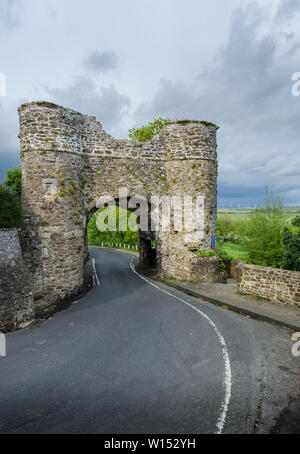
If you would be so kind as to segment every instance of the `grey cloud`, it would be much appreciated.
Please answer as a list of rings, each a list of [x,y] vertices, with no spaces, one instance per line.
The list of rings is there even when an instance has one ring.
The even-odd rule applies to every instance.
[[[22,2],[21,0],[0,0],[0,30],[4,30],[15,26],[18,24],[18,9],[20,6]]]
[[[59,104],[66,106],[87,114],[96,116],[98,120],[102,123],[103,127],[114,134],[118,132],[118,125],[121,121],[130,104],[130,99],[126,96],[119,93],[114,86],[104,87],[97,90],[92,81],[87,77],[77,77],[71,86],[59,88],[44,88],[47,95],[47,99]],[[0,103],[0,135],[1,139],[0,148],[0,160],[1,164],[0,173],[0,182],[5,177],[5,168],[9,168],[19,163],[18,117],[17,108],[24,102],[29,100],[20,99],[16,100],[12,100],[8,98],[3,98]]]
[[[43,88],[47,94],[47,99],[55,103],[60,104],[90,115],[95,115],[102,124],[105,129],[117,135],[118,129],[118,125],[121,121],[130,104],[130,99],[126,96],[119,93],[114,86],[102,87],[98,90],[93,83],[88,77],[77,77],[69,87],[55,88]],[[0,135],[1,139],[0,148],[0,160],[1,164],[0,173],[0,182],[5,177],[5,169],[19,164],[18,117],[17,108],[24,102],[29,100],[22,99],[14,100],[7,98],[3,98],[0,103]]]
[[[164,79],[159,82],[159,87],[157,91],[154,95],[150,103],[142,103],[134,114],[135,120],[140,122],[149,121],[155,117],[163,115],[172,119],[179,118],[186,118],[191,116],[196,108],[197,102],[197,97],[191,86],[188,86],[181,82],[174,82]]]
[[[101,52],[97,52],[91,53],[88,57],[84,62],[84,67],[89,71],[96,73],[102,73],[118,68],[119,64],[119,58],[114,52],[110,51],[105,51]]]
[[[219,133],[219,157],[220,161],[219,174],[220,187],[236,187],[236,192],[241,194],[241,188],[246,185],[256,193],[255,187],[262,187],[266,184],[273,188],[287,193],[287,197],[292,198],[294,202],[300,202],[299,122],[300,100],[291,95],[291,74],[299,68],[299,43],[287,40],[285,35],[280,36],[261,34],[265,19],[271,22],[270,14],[266,8],[252,4],[246,8],[238,10],[233,14],[228,42],[216,55],[211,66],[203,70],[192,84],[162,80],[152,100],[139,106],[134,115],[137,125],[159,115],[167,117],[203,119],[215,122],[221,126]]]
[[[148,14],[141,29],[136,26],[141,24],[124,7],[124,18],[118,33],[125,38],[120,41],[113,25],[114,9],[108,1],[103,8],[97,1],[92,9],[83,8],[81,0],[72,1],[46,0],[37,8],[35,0],[0,0],[0,28],[4,37],[10,32],[12,40],[6,45],[2,39],[2,70],[7,72],[11,88],[19,97],[24,95],[31,99],[46,99],[97,117],[103,124],[104,128],[116,136],[126,136],[128,127],[141,125],[159,115],[174,118],[193,118],[213,121],[221,126],[218,133],[219,155],[219,195],[230,200],[256,200],[266,184],[281,191],[290,202],[300,202],[299,183],[299,119],[300,99],[291,95],[291,73],[299,71],[300,51],[299,32],[297,25],[299,2],[288,0],[261,2],[239,2],[248,5],[235,11],[228,30],[225,9],[216,10],[218,4],[217,0],[208,3],[205,12],[227,26],[219,30],[215,22],[206,24],[208,28],[214,27],[213,37],[207,45],[210,50],[215,49],[215,42],[223,42],[222,47],[214,55],[211,63],[207,63],[210,53],[203,52],[203,43],[207,33],[197,34],[180,33],[176,24],[185,25],[194,9],[185,9],[187,17],[181,18],[180,0],[169,1],[174,7],[172,14],[173,20],[169,21],[169,7],[160,11],[161,21],[156,24]],[[7,167],[19,156],[17,107],[21,102],[0,98],[0,162]],[[89,27],[100,14],[103,21],[93,35],[94,43],[106,42],[105,52],[92,47]],[[78,63],[79,54],[84,76],[73,79],[69,84],[65,82]],[[146,38],[154,33],[158,39],[164,33],[167,38],[159,48]],[[127,71],[114,71],[120,67],[120,55],[126,55]],[[20,56],[20,42],[31,52],[22,60]],[[110,84],[112,75],[118,74],[117,82],[124,92]],[[196,78],[194,70],[199,61],[206,62]],[[141,65],[139,52],[142,52],[150,66]],[[129,94],[137,107],[131,114]],[[153,93],[153,83],[164,75],[156,89]],[[227,9],[232,10],[237,1],[230,0]],[[132,20],[135,34],[127,33]],[[34,9],[35,14],[31,21],[27,11]],[[40,40],[36,40],[37,24],[40,28]],[[199,20],[195,19],[190,29],[196,28]],[[85,53],[87,48],[98,50],[90,54]],[[95,85],[100,74],[102,87]],[[194,6],[199,8],[197,0],[191,0]],[[167,40],[175,32],[174,40]],[[42,80],[47,88],[40,86]],[[26,15],[26,23],[21,22]]]
[[[76,77],[72,85],[68,87],[56,88],[44,88],[53,102],[59,104],[72,108],[86,114],[93,115],[102,123],[105,129],[111,130],[119,124],[130,105],[130,98],[127,96],[119,93],[113,85],[106,87],[102,87],[98,90],[89,77],[83,76],[79,77]]]
[[[300,4],[299,0],[281,0],[279,7],[277,11],[275,19],[279,21],[289,19],[299,12],[300,8]]]

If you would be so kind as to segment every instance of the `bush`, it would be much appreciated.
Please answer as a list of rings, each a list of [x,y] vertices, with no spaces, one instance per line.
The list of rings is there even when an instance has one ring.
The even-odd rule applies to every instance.
[[[198,249],[197,252],[197,256],[200,257],[211,257],[215,256],[215,251],[211,250],[210,250],[206,252],[200,249]]]
[[[141,142],[145,142],[152,139],[156,132],[163,129],[169,120],[161,118],[158,118],[151,122],[150,121],[148,125],[145,125],[139,128],[133,128],[129,130],[129,136],[131,140]]]
[[[292,226],[296,227],[296,228],[300,227],[300,216],[295,216],[297,217],[293,218],[291,222]]]
[[[245,219],[232,219],[227,215],[218,216],[218,235],[220,240],[224,242],[228,242],[239,243],[243,242],[245,236],[245,232],[247,223]]]
[[[247,262],[263,266],[268,266],[277,268],[281,268],[283,264],[284,245],[283,240],[287,220],[282,200],[279,195],[275,195],[271,192],[266,191],[265,200],[265,207],[255,209],[247,219],[247,224],[245,228],[245,237],[243,245],[248,253]]]
[[[300,228],[299,230],[300,224],[300,217],[298,216],[292,220],[291,224],[297,229],[296,233],[293,233],[290,228],[285,228],[284,236],[283,240],[285,248],[283,258],[283,268],[294,271],[300,271]]]
[[[8,188],[13,190],[17,193],[15,194],[21,195],[21,170],[19,167],[15,167],[9,170],[6,170],[6,177],[4,183]]]
[[[17,228],[21,226],[23,219],[23,215],[21,203],[21,199],[14,191],[3,185],[0,185],[0,228]]]
[[[218,217],[218,233],[219,237],[223,239],[224,241],[228,239],[231,235],[234,229],[234,223],[229,216],[225,215],[223,215]]]
[[[219,265],[219,269],[221,272],[225,272],[226,270],[226,266],[222,259],[219,257],[218,258]]]

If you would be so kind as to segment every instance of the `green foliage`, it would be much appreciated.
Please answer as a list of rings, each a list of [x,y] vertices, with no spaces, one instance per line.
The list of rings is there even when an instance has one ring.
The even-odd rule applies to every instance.
[[[163,129],[168,121],[170,120],[167,119],[160,118],[156,119],[152,122],[150,122],[146,125],[141,126],[140,128],[133,128],[129,130],[129,136],[131,140],[141,142],[145,142],[152,139],[156,132]]]
[[[21,180],[22,176],[21,174],[21,170],[18,166],[8,170],[6,170],[6,177],[4,183],[8,188],[13,190],[17,193],[15,194],[21,195]]]
[[[218,229],[217,236],[218,256],[222,258],[239,259],[247,263],[251,263],[278,267],[282,267],[286,269],[296,270],[299,265],[299,238],[298,234],[300,225],[299,207],[283,208],[282,202],[279,197],[267,192],[265,207],[260,209],[231,209],[231,211],[226,211],[223,209],[218,211]],[[249,246],[252,252],[249,255]]]
[[[292,226],[296,227],[300,227],[300,216],[295,216],[297,217],[293,218],[291,222]]]
[[[284,230],[287,223],[283,202],[279,195],[275,195],[266,188],[265,201],[265,206],[262,208],[257,208],[248,218],[244,233],[244,246],[247,252],[247,259],[248,263],[252,263],[257,265],[268,266],[278,268],[282,267],[283,263],[284,242],[283,244]]]
[[[21,199],[15,191],[4,185],[0,185],[0,228],[17,228],[21,226],[23,219],[23,214],[21,204]]]
[[[198,249],[197,252],[197,256],[200,257],[210,257],[215,256],[215,251],[211,250],[206,252],[200,249]]]
[[[223,258],[218,257],[219,265],[219,270],[223,272],[226,271],[226,267],[222,259]]]
[[[230,258],[227,253],[225,249],[224,237],[222,237],[218,229],[217,232],[217,254],[218,258],[222,259],[225,258],[229,259]]]
[[[227,215],[223,215],[218,217],[218,234],[220,239],[225,242],[229,241],[239,243],[243,242],[245,236],[245,232],[247,223],[247,219],[233,219]]]
[[[283,268],[286,269],[296,271],[300,271],[300,217],[298,216],[291,221],[292,226],[296,227],[297,231],[293,233],[290,228],[286,227],[284,232],[284,236],[283,240],[285,248],[283,258]]]
[[[224,239],[224,240],[228,238],[231,233],[233,232],[234,228],[234,223],[230,217],[225,215],[218,217],[218,233],[220,238]]]
[[[115,243],[123,243],[134,246],[138,245],[139,241],[139,234],[137,230],[130,230],[128,226],[128,220],[132,213],[128,211],[118,207],[110,207],[106,208],[103,208],[94,214],[89,223],[87,228],[88,234],[88,241],[89,245],[100,246],[102,245],[102,242]],[[110,230],[103,231],[101,232],[97,227],[97,217],[99,213],[105,213],[107,216],[107,222],[105,222]],[[109,220],[111,215],[116,222],[114,224],[116,225],[109,225]],[[125,231],[118,230],[119,226]]]

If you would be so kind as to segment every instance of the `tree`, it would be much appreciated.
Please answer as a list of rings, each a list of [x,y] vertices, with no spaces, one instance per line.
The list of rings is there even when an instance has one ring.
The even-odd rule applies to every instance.
[[[23,219],[23,214],[21,204],[21,199],[16,193],[16,192],[4,185],[0,185],[0,228],[17,228],[21,226]]]
[[[248,255],[248,262],[253,264],[278,268],[282,267],[283,263],[284,244],[283,239],[287,221],[282,199],[279,195],[275,195],[266,188],[265,199],[265,206],[262,208],[257,208],[248,216],[245,231],[244,245]]]
[[[138,245],[139,239],[139,235],[138,231],[129,230],[128,225],[128,218],[132,213],[126,210],[125,217],[123,212],[121,218],[121,223],[124,217],[126,224],[121,228],[126,231],[120,231],[118,230],[120,219],[120,211],[125,209],[117,207],[102,208],[92,216],[87,228],[88,234],[88,241],[89,245],[100,246],[102,245],[102,242],[115,243],[124,243],[132,245]],[[103,231],[99,231],[97,227],[97,217],[100,212],[104,213],[108,215],[109,211],[115,211],[116,217],[116,224],[117,230],[113,231],[111,230]]]
[[[7,187],[13,190],[20,196],[21,194],[21,180],[22,176],[21,174],[21,170],[18,166],[8,170],[6,170],[6,177],[4,183]]]
[[[296,228],[295,234],[290,228],[286,227],[285,229],[283,241],[285,248],[283,258],[283,268],[294,271],[300,271],[300,216],[296,216],[291,222],[292,226]]]
[[[156,119],[152,122],[150,122],[146,125],[141,126],[140,128],[133,128],[129,130],[129,136],[132,141],[145,142],[152,139],[154,137],[155,133],[164,128],[169,120],[158,117],[160,118]]]

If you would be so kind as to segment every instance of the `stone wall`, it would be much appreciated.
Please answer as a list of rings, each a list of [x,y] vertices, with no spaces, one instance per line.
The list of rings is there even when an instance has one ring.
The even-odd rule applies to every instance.
[[[223,258],[222,260],[226,268],[226,273],[229,278],[233,278],[237,280],[239,282],[241,278],[242,274],[243,262],[240,260],[232,260],[227,258]]]
[[[293,306],[300,307],[300,272],[286,270],[260,266],[243,264],[239,284],[240,291],[250,294],[256,295],[260,297],[269,299],[280,304],[287,304]]]
[[[194,275],[194,261],[201,261],[196,255],[197,248],[211,250],[211,236],[216,234],[217,155],[216,150],[216,125],[201,121],[181,121],[171,122],[150,141],[143,144],[125,140],[116,140],[104,131],[95,118],[46,102],[33,102],[19,107],[23,206],[27,219],[22,236],[22,244],[25,248],[24,258],[31,275],[35,304],[39,311],[47,310],[48,306],[77,293],[83,285],[83,265],[87,255],[86,225],[95,209],[98,196],[106,196],[119,202],[119,187],[126,188],[127,197],[144,197],[149,203],[151,197],[192,195],[194,201],[197,195],[203,197],[203,216],[199,225],[197,238],[171,227],[171,231],[150,233],[140,238],[141,260],[145,259],[148,245],[142,242],[156,239],[158,271],[162,274],[185,280],[191,280]]]
[[[215,282],[216,280],[221,283],[226,283],[227,281],[226,277],[226,273],[219,270],[219,263],[218,259],[215,255],[214,257],[194,257],[191,263],[191,268],[189,277],[188,281],[195,282]]]
[[[0,230],[0,331],[5,332],[24,327],[34,319],[34,303],[29,281],[29,274],[23,264],[22,255],[17,229],[7,230]]]

